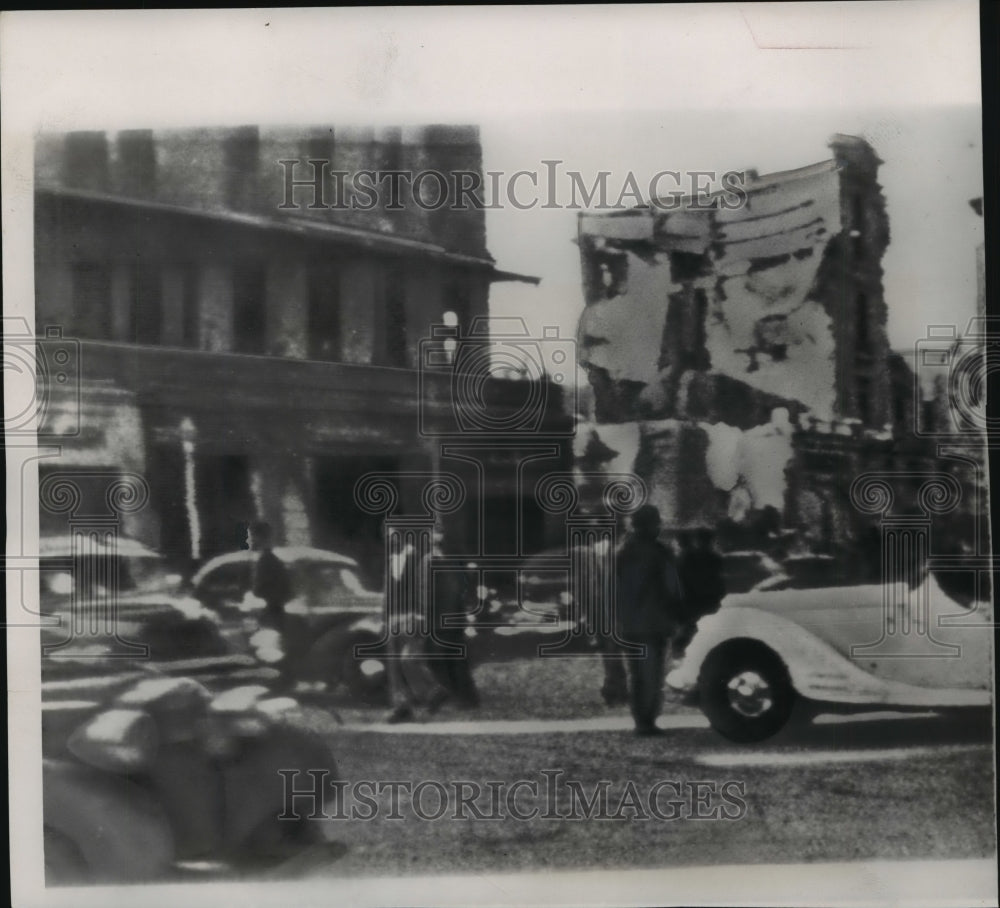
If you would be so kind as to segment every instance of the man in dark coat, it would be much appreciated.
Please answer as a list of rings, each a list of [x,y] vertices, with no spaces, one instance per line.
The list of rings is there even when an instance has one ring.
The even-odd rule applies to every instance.
[[[723,558],[713,549],[713,532],[707,529],[701,529],[694,533],[686,532],[679,537],[681,552],[678,569],[685,596],[682,609],[682,621],[673,642],[673,654],[678,657],[682,656],[695,633],[698,621],[703,617],[717,612],[726,593]]]
[[[254,565],[251,593],[264,601],[266,607],[260,623],[278,633],[281,657],[275,666],[281,673],[278,687],[286,687],[290,685],[288,646],[290,642],[286,633],[286,624],[284,607],[294,596],[290,575],[286,565],[273,553],[273,536],[270,524],[260,521],[250,526],[250,540],[252,549],[261,553]]]
[[[430,610],[432,633],[425,642],[430,666],[435,676],[459,706],[466,708],[476,708],[479,704],[479,695],[473,678],[469,660],[466,633],[470,579],[466,571],[451,570],[433,571],[433,559],[442,556],[444,535],[442,528],[436,526],[432,537],[433,549],[427,560],[426,570],[432,584],[432,596]]]
[[[632,517],[633,530],[618,554],[616,564],[618,584],[618,617],[622,639],[644,646],[644,655],[629,657],[631,707],[637,735],[655,735],[661,733],[655,723],[662,704],[662,690],[668,644],[678,628],[678,611],[683,598],[682,588],[670,551],[659,541],[660,517],[658,509],[651,505],[643,505]]]
[[[293,597],[291,580],[287,567],[273,552],[273,536],[270,524],[263,522],[256,522],[251,527],[250,533],[252,548],[261,553],[254,566],[252,593],[266,603],[264,623],[280,633],[284,633],[285,623],[284,607]]]

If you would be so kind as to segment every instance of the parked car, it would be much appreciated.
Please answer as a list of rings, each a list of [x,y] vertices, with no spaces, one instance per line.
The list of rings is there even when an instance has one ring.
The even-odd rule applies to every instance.
[[[47,885],[171,881],[198,876],[230,876],[242,870],[259,870],[302,855],[307,849],[322,848],[327,860],[343,848],[324,848],[324,831],[305,817],[278,819],[289,811],[285,781],[278,770],[325,771],[337,779],[337,766],[327,742],[330,730],[292,699],[271,697],[264,686],[241,686],[214,695],[193,679],[166,677],[146,667],[136,679],[112,670],[103,686],[92,684],[85,695],[78,688],[72,701],[51,688],[43,690],[43,829]]]
[[[330,691],[342,685],[356,700],[373,701],[385,697],[385,665],[379,658],[355,659],[354,650],[357,645],[378,643],[383,631],[384,607],[382,594],[364,588],[358,576],[358,563],[350,557],[312,547],[275,547],[274,554],[284,562],[290,572],[294,597],[286,606],[285,654],[297,680],[325,684]],[[247,652],[262,649],[258,641],[267,641],[267,634],[259,635],[259,619],[265,604],[251,595],[253,566],[258,554],[247,549],[212,557],[191,579],[191,594],[210,611],[219,616],[232,644]]]
[[[908,709],[990,707],[992,678],[992,608],[982,601],[970,610],[944,593],[931,573],[916,590],[900,584],[755,591],[727,596],[718,612],[702,619],[681,663],[666,676],[669,687],[700,705],[714,729],[735,742],[766,740],[786,725],[798,700],[803,717],[821,710]],[[886,607],[895,626],[888,629]]]
[[[113,547],[92,543],[86,555],[73,554],[68,538],[42,538],[40,552],[40,632],[43,682],[55,684],[87,684],[86,679],[110,678],[151,669],[166,675],[195,677],[210,688],[229,687],[238,683],[274,683],[279,673],[230,639],[220,617],[179,588],[180,577],[166,571],[161,556],[134,540],[118,539]]]
[[[45,865],[48,884],[145,882],[182,879],[199,874],[231,875],[236,870],[296,857],[319,842],[318,825],[277,820],[284,796],[279,769],[325,769],[336,774],[335,762],[327,742],[335,720],[269,688],[281,675],[254,655],[235,646],[221,617],[179,588],[180,578],[165,571],[161,556],[134,540],[118,539],[111,546],[91,541],[84,556],[71,550],[69,538],[42,539],[40,558],[43,792]]]

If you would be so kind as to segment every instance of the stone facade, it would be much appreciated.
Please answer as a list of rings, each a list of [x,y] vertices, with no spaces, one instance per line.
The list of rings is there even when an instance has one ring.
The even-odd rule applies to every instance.
[[[126,392],[141,420],[141,455],[103,452],[112,472],[125,461],[149,478],[152,490],[143,539],[180,562],[239,547],[246,522],[267,518],[283,543],[320,545],[357,556],[378,571],[382,525],[356,509],[351,490],[359,477],[370,470],[400,472],[436,469],[435,443],[421,432],[421,408],[449,407],[447,393],[424,401],[419,380],[422,352],[434,325],[453,324],[464,338],[488,310],[489,286],[494,280],[538,280],[498,271],[486,248],[484,211],[426,210],[411,204],[393,211],[384,198],[372,211],[310,207],[314,186],[292,186],[296,207],[286,206],[285,161],[296,161],[294,179],[303,181],[307,161],[327,161],[322,170],[418,168],[481,174],[479,132],[473,127],[433,127],[384,130],[323,128],[209,129],[42,135],[36,145],[36,330],[56,325],[81,344],[82,377]],[[88,456],[67,444],[62,461],[83,464]],[[201,520],[197,531],[191,530],[191,497]],[[194,458],[193,489],[184,452]]]

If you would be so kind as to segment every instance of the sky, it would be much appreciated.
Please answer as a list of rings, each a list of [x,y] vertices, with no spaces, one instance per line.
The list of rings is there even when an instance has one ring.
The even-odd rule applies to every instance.
[[[576,169],[589,187],[601,170],[609,171],[610,202],[619,194],[631,169],[644,193],[653,174],[666,169],[682,172],[756,169],[762,174],[805,166],[832,157],[827,143],[835,132],[867,137],[884,163],[879,173],[890,223],[890,243],[883,260],[890,344],[897,349],[910,349],[931,324],[957,324],[961,330],[976,311],[976,247],[983,242],[983,222],[968,203],[982,194],[981,110],[971,105],[920,109],[793,111],[732,110],[604,113],[595,115],[548,115],[529,121],[488,123],[483,128],[484,167],[512,173],[524,168],[548,175],[543,160],[563,160],[556,173]],[[533,332],[553,323],[572,336],[583,304],[578,250],[574,242],[577,213],[569,209],[520,211],[510,206],[487,212],[489,250],[503,267],[543,278],[538,288],[508,282],[494,286],[491,303],[494,314],[524,316]],[[522,205],[536,197],[522,178]],[[536,196],[545,203],[545,183]],[[560,178],[559,187],[569,186],[568,178]]]
[[[891,345],[907,348],[932,324],[965,323],[975,307],[975,249],[983,240],[982,222],[967,203],[982,192],[978,10],[975,0],[903,0],[892,2],[635,6],[57,12],[0,13],[0,90],[2,101],[5,286],[5,313],[30,310],[30,270],[16,267],[31,257],[31,143],[36,130],[245,124],[354,124],[456,122],[480,124],[485,170],[540,170],[544,159],[559,159],[589,182],[602,170],[612,171],[612,187],[628,172],[755,169],[763,174],[827,159],[829,136],[838,132],[866,135],[880,156],[892,238],[883,262]],[[550,323],[572,337],[582,303],[573,211],[505,209],[487,212],[488,245],[502,268],[542,277],[542,285],[497,284],[490,301],[495,314],[523,316],[533,330]]]

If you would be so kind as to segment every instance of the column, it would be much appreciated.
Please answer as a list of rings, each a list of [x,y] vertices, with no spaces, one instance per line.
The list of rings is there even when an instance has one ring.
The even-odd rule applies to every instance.
[[[85,475],[89,479],[106,477],[104,509],[81,509],[83,495],[77,480],[82,478],[79,472],[52,473],[39,485],[40,505],[51,513],[68,515],[74,580],[68,628],[69,636],[61,643],[43,646],[43,656],[71,655],[77,659],[80,654],[58,652],[75,640],[84,638],[100,644],[92,655],[97,658],[148,658],[149,646],[127,641],[120,636],[118,625],[118,572],[117,543],[122,516],[143,509],[149,498],[149,488],[144,478],[136,474],[103,474],[97,471]]]
[[[162,343],[167,346],[183,346],[184,314],[184,295],[185,283],[183,267],[176,265],[163,265],[161,273],[162,314],[163,318],[160,333]]]
[[[301,261],[276,261],[268,263],[266,281],[267,338],[266,350],[272,354],[298,359],[306,359],[308,347],[307,329],[308,307],[308,284],[305,266]]]
[[[538,482],[535,493],[539,505],[548,512],[565,515],[570,571],[570,618],[572,626],[557,643],[539,646],[539,656],[589,656],[576,641],[580,638],[600,637],[609,640],[629,657],[642,655],[642,647],[628,643],[618,636],[616,575],[614,562],[617,540],[617,528],[620,517],[636,510],[647,500],[647,490],[641,479],[633,474],[575,472],[571,473],[549,473]],[[598,493],[600,504],[588,509],[581,508],[577,483]]]
[[[860,475],[851,486],[850,495],[853,505],[861,512],[880,515],[883,615],[881,635],[878,640],[851,646],[851,657],[899,658],[960,655],[960,647],[934,639],[930,618],[929,586],[923,582],[928,570],[932,516],[953,510],[961,500],[961,488],[955,478],[947,474],[875,472]],[[916,496],[918,513],[908,510],[902,513],[893,510],[896,488],[908,492],[916,481],[920,482]],[[905,649],[900,651],[900,643],[905,643]]]
[[[233,344],[233,287],[231,270],[227,267],[216,265],[204,265],[201,270],[198,283],[199,345],[200,349],[218,352],[231,351]]]
[[[437,638],[432,620],[431,601],[433,579],[427,557],[432,551],[432,537],[435,524],[441,516],[456,511],[465,500],[465,489],[459,477],[450,473],[433,474],[429,472],[418,475],[410,473],[408,479],[423,481],[420,497],[421,506],[408,513],[400,513],[400,498],[397,487],[398,473],[369,473],[357,481],[354,491],[355,503],[367,513],[384,515],[385,533],[384,562],[385,622],[382,638],[375,644],[357,646],[354,658],[361,659],[374,657],[388,659],[423,658],[423,653],[404,650],[394,641],[419,635],[431,638],[443,653],[455,649]]]

